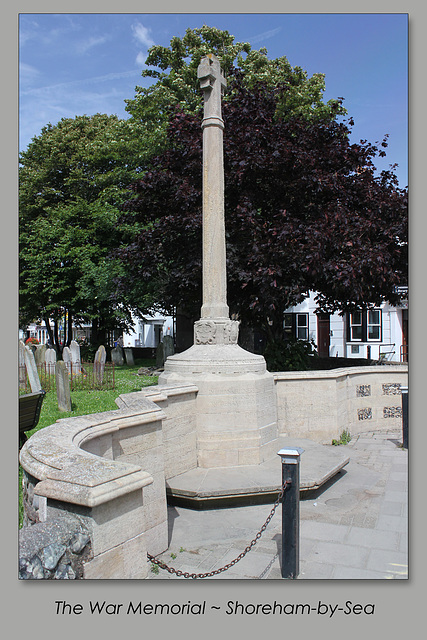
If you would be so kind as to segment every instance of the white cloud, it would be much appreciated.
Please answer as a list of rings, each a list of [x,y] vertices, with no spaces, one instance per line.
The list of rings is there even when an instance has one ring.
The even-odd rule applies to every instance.
[[[37,79],[41,75],[38,69],[26,63],[20,62],[19,67],[19,76],[21,85],[30,84]]]
[[[43,86],[33,86],[29,83],[20,93],[20,137],[19,149],[23,150],[27,147],[34,135],[39,135],[42,128],[49,122],[54,125],[63,117],[73,118],[77,115],[98,113],[116,114],[122,118],[126,118],[124,98],[127,94],[130,98],[139,76],[138,70],[134,69],[129,71],[114,72],[98,76]],[[29,73],[38,71],[28,65],[24,65]]]
[[[21,91],[21,96],[32,95],[41,97],[49,95],[61,89],[68,90],[73,87],[78,87],[81,85],[90,84],[90,85],[101,82],[107,82],[113,80],[117,80],[135,76],[136,71],[132,70],[131,71],[115,72],[99,76],[80,79],[48,86],[40,87]]]
[[[77,44],[76,49],[79,54],[84,54],[90,49],[96,46],[103,44],[109,40],[108,36],[100,36],[98,37],[92,37],[87,40],[81,42]]]
[[[137,56],[136,59],[136,64],[139,66],[143,66],[147,57],[147,54],[141,51],[140,51]]]
[[[279,27],[262,33],[250,38],[250,42],[254,44],[271,38],[278,34],[282,29],[283,28]]]
[[[150,35],[151,30],[145,27],[142,23],[138,22],[131,26],[132,31],[135,39],[141,44],[148,49],[155,44]]]
[[[39,25],[34,21],[30,21],[26,23],[24,28],[20,28],[19,33],[19,43],[21,47],[25,45],[28,41],[38,36]]]

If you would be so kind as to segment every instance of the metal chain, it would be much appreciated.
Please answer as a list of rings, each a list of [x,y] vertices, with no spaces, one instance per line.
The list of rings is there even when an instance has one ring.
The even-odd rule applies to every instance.
[[[229,569],[242,559],[257,543],[266,529],[283,497],[285,491],[290,482],[288,479],[284,483],[276,501],[275,502],[270,513],[265,522],[255,537],[245,549],[245,550],[229,563],[222,567],[213,571],[199,574],[184,572],[171,567],[147,553],[147,557],[152,563],[169,572],[170,573],[180,577],[196,579],[201,579],[213,576],[221,573]]]

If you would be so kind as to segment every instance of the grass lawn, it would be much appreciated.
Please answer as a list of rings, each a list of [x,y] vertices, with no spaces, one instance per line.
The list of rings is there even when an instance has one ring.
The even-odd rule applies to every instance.
[[[31,436],[35,432],[54,423],[59,419],[84,415],[118,409],[115,400],[119,395],[140,390],[145,387],[157,384],[158,377],[146,375],[142,376],[137,375],[139,368],[144,367],[155,366],[155,360],[136,360],[135,366],[116,366],[114,370],[115,374],[115,390],[77,390],[71,392],[72,412],[59,412],[55,388],[47,392],[43,402],[39,421],[37,426],[34,430],[27,432],[27,436]],[[22,527],[22,469],[19,467],[19,526]]]

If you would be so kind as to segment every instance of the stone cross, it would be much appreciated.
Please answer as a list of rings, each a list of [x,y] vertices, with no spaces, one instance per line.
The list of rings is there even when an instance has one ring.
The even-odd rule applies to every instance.
[[[230,320],[226,288],[226,262],[224,204],[223,129],[224,125],[221,115],[221,97],[227,83],[221,71],[219,61],[212,53],[202,59],[198,68],[198,76],[201,88],[204,93],[204,116],[202,124],[203,136],[203,236],[202,243],[203,265],[203,302],[200,321],[195,323],[195,344],[226,344],[237,343],[238,331],[238,323]]]

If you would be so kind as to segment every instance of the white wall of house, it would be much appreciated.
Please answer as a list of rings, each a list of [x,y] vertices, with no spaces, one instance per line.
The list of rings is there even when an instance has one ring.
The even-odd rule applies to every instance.
[[[331,314],[329,318],[329,357],[366,358],[377,360],[383,357],[388,361],[395,362],[400,362],[402,358],[403,330],[403,314],[407,308],[407,304],[403,303],[401,308],[394,307],[384,302],[378,309],[379,313],[360,317],[361,326],[350,331],[346,313],[342,316],[338,313]],[[305,339],[313,340],[315,344],[319,345],[318,324],[318,318],[316,312],[315,292],[310,292],[309,296],[300,304],[285,310],[285,321],[291,327],[291,319],[289,314],[295,315],[292,330],[295,337],[303,338],[305,333]],[[359,319],[355,316],[350,320],[354,323]],[[303,318],[306,313],[309,319]],[[307,330],[303,328],[307,323]]]
[[[156,348],[161,341],[164,335],[174,335],[174,321],[172,317],[160,314],[153,314],[142,319],[134,317],[134,327],[123,333],[123,343],[125,347],[141,347]]]

